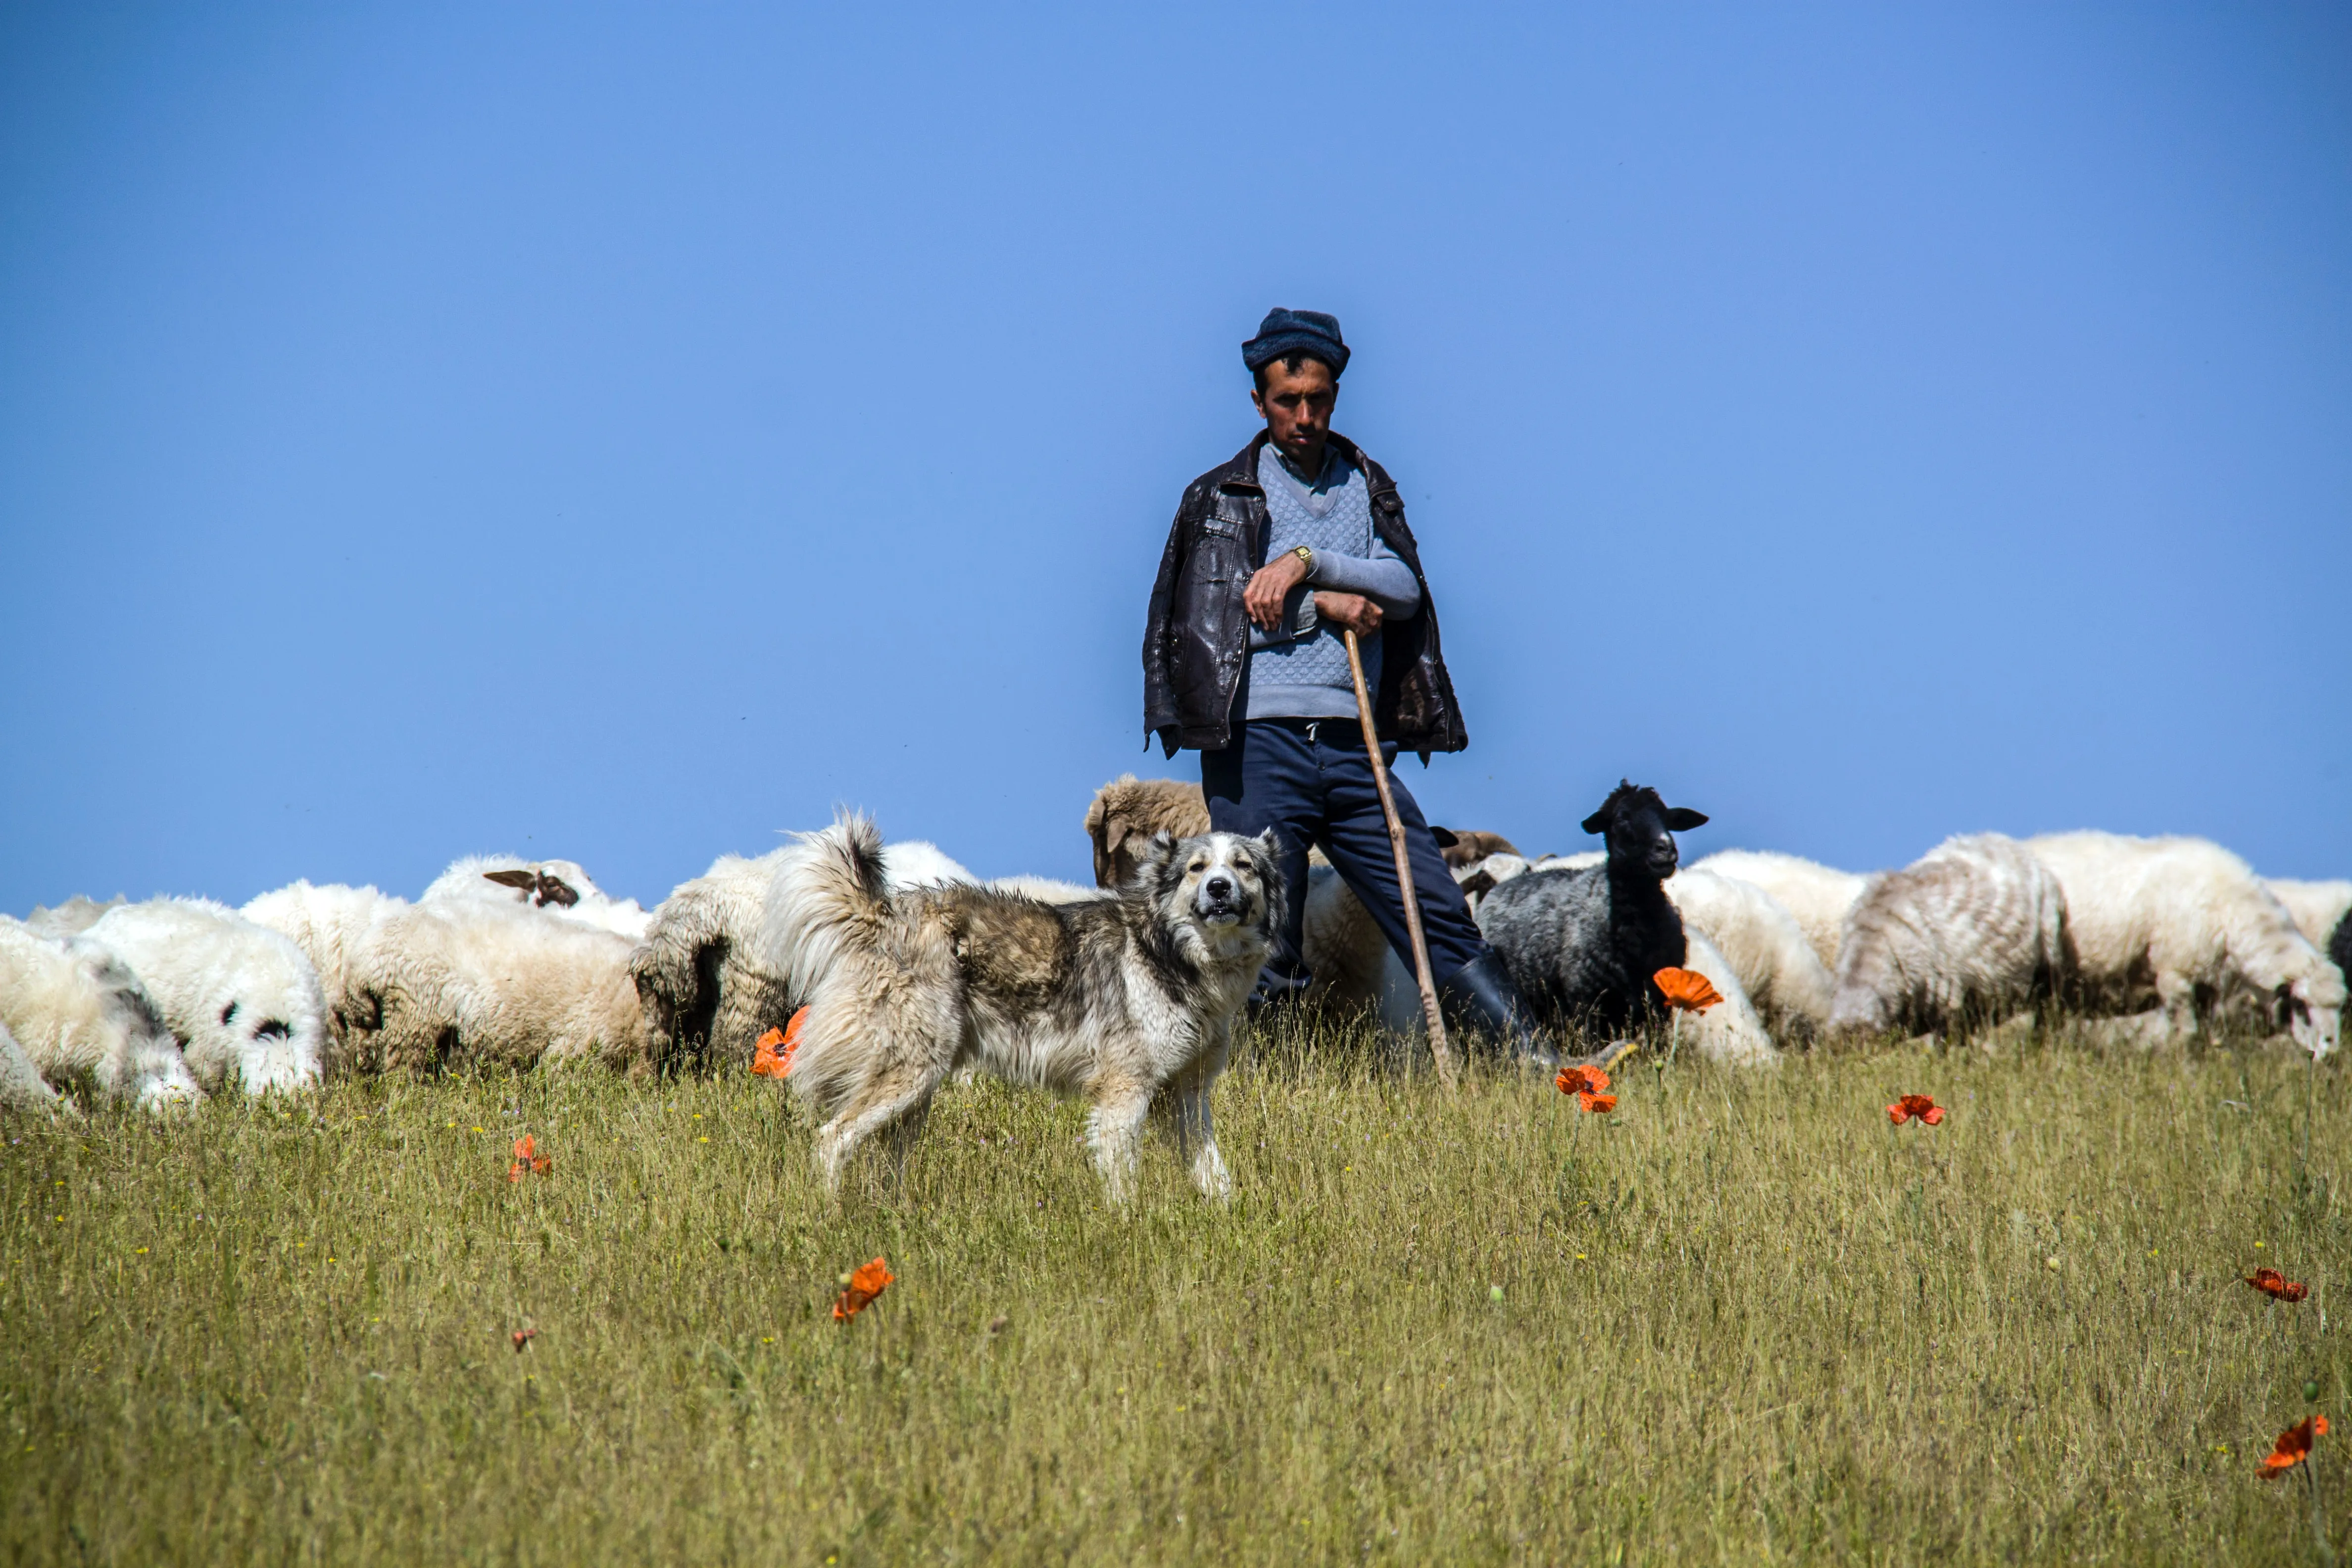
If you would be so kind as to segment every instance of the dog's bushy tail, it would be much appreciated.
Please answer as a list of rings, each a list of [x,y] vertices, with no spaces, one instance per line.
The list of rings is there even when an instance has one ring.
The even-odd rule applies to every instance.
[[[886,878],[881,834],[870,817],[845,812],[829,828],[797,836],[782,857],[769,887],[760,946],[762,967],[783,979],[792,997],[810,999],[852,950],[871,952],[879,943],[891,910],[891,896]]]

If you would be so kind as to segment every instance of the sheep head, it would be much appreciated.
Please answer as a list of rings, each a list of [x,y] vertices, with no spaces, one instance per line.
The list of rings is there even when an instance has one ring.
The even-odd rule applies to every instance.
[[[1622,781],[1600,808],[1580,824],[1585,833],[1604,835],[1612,869],[1633,870],[1661,880],[1673,875],[1678,867],[1678,849],[1672,834],[1698,827],[1709,820],[1706,816],[1690,808],[1668,807],[1654,789]]]

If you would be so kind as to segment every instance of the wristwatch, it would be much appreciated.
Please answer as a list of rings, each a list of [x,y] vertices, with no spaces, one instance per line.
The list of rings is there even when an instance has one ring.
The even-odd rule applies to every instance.
[[[1290,552],[1299,560],[1307,574],[1311,576],[1315,563],[1315,556],[1311,548],[1304,544],[1297,545]]]

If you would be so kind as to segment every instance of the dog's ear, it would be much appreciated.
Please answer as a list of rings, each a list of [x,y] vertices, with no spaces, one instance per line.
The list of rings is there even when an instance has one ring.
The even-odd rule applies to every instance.
[[[1663,818],[1664,825],[1669,831],[1678,832],[1688,831],[1706,824],[1709,819],[1706,815],[1688,808],[1668,808]]]
[[[1139,879],[1152,876],[1170,863],[1175,856],[1177,841],[1172,834],[1164,829],[1153,834],[1136,856],[1134,876]]]
[[[503,886],[530,890],[538,883],[538,874],[528,869],[513,868],[482,873],[485,879]]]
[[[1270,826],[1245,841],[1269,863],[1278,863],[1280,856],[1280,842]]]

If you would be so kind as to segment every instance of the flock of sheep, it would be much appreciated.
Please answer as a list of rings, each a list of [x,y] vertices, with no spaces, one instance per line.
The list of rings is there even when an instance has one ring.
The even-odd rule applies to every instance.
[[[728,855],[651,910],[606,896],[575,863],[503,857],[459,859],[414,901],[370,888],[294,883],[235,910],[198,898],[100,905],[83,898],[0,923],[0,1106],[56,1110],[116,1101],[161,1111],[217,1092],[294,1091],[334,1073],[425,1073],[582,1060],[626,1073],[749,1065],[759,1036],[791,1017],[793,955],[769,920],[769,889],[799,844],[754,858]],[[2266,883],[2230,852],[2203,840],[2073,833],[2020,841],[1991,834],[1952,838],[1908,868],[1865,877],[1773,852],[1724,851],[1688,866],[1632,861],[1619,837],[1589,855],[1528,857],[1496,834],[1441,832],[1449,866],[1523,989],[1549,976],[1557,1021],[1614,1028],[1604,989],[1579,1005],[1617,952],[1677,951],[1726,1000],[1682,1026],[1692,1049],[1718,1060],[1758,1065],[1819,1037],[1962,1032],[2021,1014],[2084,1016],[2152,1044],[2225,1025],[2287,1035],[2316,1058],[2335,1048],[2352,954],[2352,881]],[[1419,1024],[1412,983],[1361,905],[1318,858],[1303,889],[1314,995],[1333,1007],[1370,1007],[1401,1031]],[[1104,787],[1087,814],[1097,887],[1021,876],[990,884],[1053,903],[1111,896],[1152,833],[1207,830],[1197,786],[1127,777]],[[931,845],[906,841],[886,851],[897,886],[980,880]],[[1505,918],[1539,889],[1572,891],[1578,876],[1601,879],[1583,926]]]

